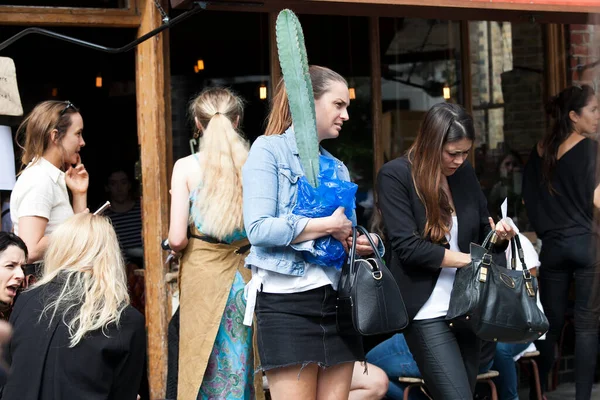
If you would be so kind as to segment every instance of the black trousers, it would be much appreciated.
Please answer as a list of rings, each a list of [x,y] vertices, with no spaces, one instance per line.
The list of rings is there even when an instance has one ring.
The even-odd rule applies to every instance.
[[[428,320],[413,320],[404,333],[408,346],[416,361],[428,389],[434,400],[472,400],[479,367],[481,341],[471,331],[457,327],[450,327],[447,321],[442,317]]]
[[[555,361],[555,346],[565,321],[565,313],[567,309],[570,283],[574,279],[575,287],[574,320],[575,336],[575,362],[576,400],[590,400],[594,377],[598,350],[598,339],[600,311],[600,273],[594,250],[595,244],[592,237],[584,236],[558,241],[545,240],[540,256],[539,281],[540,298],[550,325],[546,340],[536,341],[536,346],[540,352],[540,373],[542,384],[546,385],[547,377]]]

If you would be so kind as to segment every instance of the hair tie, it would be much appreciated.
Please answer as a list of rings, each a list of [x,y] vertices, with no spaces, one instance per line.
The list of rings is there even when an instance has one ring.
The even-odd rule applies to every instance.
[[[222,114],[218,111],[214,113],[213,116],[213,117],[217,115],[221,115]]]

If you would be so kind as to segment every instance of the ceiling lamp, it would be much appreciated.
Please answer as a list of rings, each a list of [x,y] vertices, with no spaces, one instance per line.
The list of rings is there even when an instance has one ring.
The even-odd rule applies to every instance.
[[[259,88],[259,96],[261,100],[263,100],[267,99],[267,88],[265,84],[263,82]]]

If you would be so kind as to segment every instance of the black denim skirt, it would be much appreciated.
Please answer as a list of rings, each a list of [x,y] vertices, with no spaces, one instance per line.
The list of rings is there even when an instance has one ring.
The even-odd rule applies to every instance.
[[[361,361],[365,359],[361,336],[342,336],[337,332],[336,323],[336,306],[337,292],[329,285],[304,292],[283,294],[277,294],[258,292],[255,311],[257,319],[257,332],[258,348],[262,370],[268,370],[280,367],[315,363],[324,368],[347,362]]]

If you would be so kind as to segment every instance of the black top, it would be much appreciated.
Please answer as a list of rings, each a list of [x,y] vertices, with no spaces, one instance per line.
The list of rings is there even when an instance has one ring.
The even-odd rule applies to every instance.
[[[418,196],[411,175],[411,166],[407,158],[403,157],[386,163],[379,172],[377,182],[378,202],[392,249],[392,258],[390,269],[396,279],[402,294],[409,317],[411,321],[431,295],[441,271],[441,264],[448,245],[437,244],[423,238],[426,217],[425,208]],[[481,190],[479,182],[470,163],[466,161],[454,174],[448,177],[448,182],[456,210],[458,225],[458,246],[462,252],[469,253],[471,242],[481,244],[491,229],[488,219],[489,215],[486,200]],[[498,262],[502,263],[503,258],[498,258]]]
[[[67,327],[62,321],[62,315],[57,316],[49,327],[49,316],[43,316],[39,321],[40,314],[49,296],[55,296],[62,286],[58,283],[52,282],[43,286],[22,293],[16,302],[10,321],[13,326],[13,333],[6,357],[11,367],[10,374],[2,395],[2,400],[61,400],[68,399],[105,400],[136,400],[144,366],[146,343],[144,317],[130,305],[123,311],[118,328],[111,324],[106,331],[107,337],[99,330],[90,333],[73,348],[69,348],[69,335]]]
[[[552,195],[542,178],[542,159],[539,155],[536,146],[532,151],[528,162],[525,167],[523,181],[523,198],[530,221],[538,236],[543,240],[562,240],[566,238],[593,233],[593,215],[594,211],[593,194],[598,182],[596,175],[596,163],[598,148],[598,143],[593,140],[585,138],[576,144],[558,160],[552,178],[552,185],[556,193]]]

